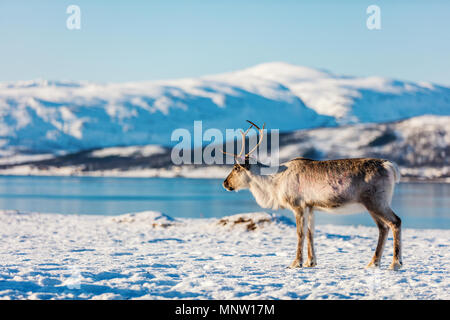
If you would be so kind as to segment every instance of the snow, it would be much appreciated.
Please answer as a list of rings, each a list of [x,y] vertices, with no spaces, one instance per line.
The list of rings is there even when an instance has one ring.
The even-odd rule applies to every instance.
[[[79,176],[102,177],[115,177],[150,178],[156,177],[167,178],[183,177],[188,178],[204,178],[208,179],[223,178],[229,173],[230,168],[223,166],[205,166],[201,167],[187,166],[164,168],[131,168],[126,170],[118,169],[105,170],[83,171],[85,165],[75,166],[53,167],[44,170],[32,165],[19,165],[9,168],[0,170],[0,175],[33,176]]]
[[[393,121],[426,114],[450,115],[450,88],[433,84],[408,82],[377,77],[352,77],[274,61],[242,70],[196,78],[146,82],[115,83],[67,82],[42,80],[0,83],[0,148],[19,152],[52,153],[59,151],[71,152],[89,149],[150,144],[167,146],[175,143],[170,140],[171,132],[178,127],[192,130],[194,120],[203,120],[203,129],[214,128],[222,130],[239,126],[248,118],[259,123],[268,122],[269,128],[277,128],[284,132],[301,129],[359,123]],[[245,120],[236,121],[239,117]]]
[[[144,212],[124,214],[117,217],[114,217],[110,220],[117,223],[140,223],[149,224],[155,227],[168,227],[173,225],[178,222],[171,217],[160,212],[156,211],[144,211]]]
[[[318,260],[317,268],[285,269],[294,257],[296,242],[295,228],[291,221],[263,212],[223,218],[229,223],[221,223],[219,219],[173,219],[157,212],[134,213],[116,217],[30,213],[4,211],[0,213],[0,225],[2,240],[0,244],[0,298],[5,299],[450,299],[449,264],[450,230],[433,230],[405,229],[403,233],[404,255],[404,268],[396,272],[387,269],[392,255],[392,238],[388,240],[381,269],[365,269],[376,245],[377,231],[376,227],[319,225],[316,229],[315,242]],[[248,218],[258,222],[256,228],[248,228]],[[170,226],[157,224],[169,222]]]
[[[35,155],[15,154],[12,155],[7,153],[0,154],[0,165],[13,164],[15,164],[27,162],[38,161],[51,159],[55,157],[55,155],[51,154],[37,154]]]
[[[117,147],[105,148],[97,150],[91,152],[91,156],[100,158],[104,157],[113,156],[119,156],[126,157],[138,154],[137,155],[146,157],[150,156],[164,153],[166,151],[163,147],[156,145],[149,145],[145,146],[139,146]]]

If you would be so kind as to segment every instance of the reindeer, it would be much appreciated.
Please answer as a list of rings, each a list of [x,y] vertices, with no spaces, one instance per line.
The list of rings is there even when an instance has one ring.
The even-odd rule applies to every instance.
[[[367,267],[379,267],[384,245],[390,229],[393,233],[394,253],[390,269],[397,270],[402,267],[401,248],[401,220],[393,211],[390,206],[395,185],[401,178],[396,164],[388,160],[371,158],[360,158],[319,161],[299,157],[282,164],[276,173],[265,175],[261,174],[261,169],[266,166],[250,158],[250,154],[259,146],[263,139],[264,125],[261,130],[256,124],[247,120],[252,126],[245,132],[241,131],[242,139],[242,147],[239,154],[232,154],[222,151],[225,154],[232,155],[235,159],[235,164],[231,172],[223,182],[223,187],[229,191],[237,191],[243,189],[249,189],[258,204],[263,208],[282,209],[286,208],[292,210],[295,216],[298,242],[295,258],[288,268],[316,267],[316,259],[313,242],[314,230],[314,210],[318,210],[337,213],[342,212],[352,213],[367,210],[377,225],[379,232],[378,243],[373,257]],[[260,137],[256,146],[244,156],[246,134],[253,127],[258,129]],[[307,261],[303,265],[303,247],[305,235],[307,239]]]

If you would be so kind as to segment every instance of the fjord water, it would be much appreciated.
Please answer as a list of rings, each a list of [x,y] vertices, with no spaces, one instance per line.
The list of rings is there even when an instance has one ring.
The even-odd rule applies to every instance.
[[[214,179],[158,178],[115,178],[93,177],[49,177],[27,176],[0,176],[0,210],[16,210],[30,212],[74,214],[88,214],[113,215],[150,210],[161,211],[173,217],[195,218],[220,217],[232,214],[247,212],[263,211],[255,202],[249,191],[228,192],[223,189],[221,180]],[[400,183],[396,187],[392,205],[394,211],[402,218],[404,227],[417,228],[431,228],[450,229],[450,184],[440,183]],[[316,224],[366,225],[371,226],[375,225],[368,213],[345,215],[338,215],[318,212],[316,220]],[[290,216],[290,212],[283,209],[280,213]],[[272,213],[273,210],[263,210]]]

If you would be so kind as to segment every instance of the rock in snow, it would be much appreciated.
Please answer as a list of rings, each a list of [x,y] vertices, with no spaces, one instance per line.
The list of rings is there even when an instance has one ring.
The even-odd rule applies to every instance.
[[[219,226],[223,226],[228,229],[238,228],[242,230],[251,231],[263,228],[268,225],[274,223],[284,223],[289,225],[293,225],[293,222],[286,217],[273,214],[269,214],[265,212],[259,212],[255,213],[243,213],[225,217],[220,219],[217,223]]]
[[[146,211],[137,213],[132,213],[116,216],[108,219],[114,222],[119,223],[134,223],[145,224],[149,225],[153,227],[161,227],[165,228],[173,225],[178,222],[173,218],[167,215],[157,211]]]

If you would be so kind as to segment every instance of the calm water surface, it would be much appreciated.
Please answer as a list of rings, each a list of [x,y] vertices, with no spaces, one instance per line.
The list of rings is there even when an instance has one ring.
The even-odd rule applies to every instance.
[[[173,217],[219,217],[236,213],[261,211],[248,191],[228,192],[221,187],[222,180],[209,179],[161,178],[108,178],[86,177],[33,177],[1,176],[0,181],[0,210],[11,209],[52,213],[113,215],[150,210],[161,211]],[[402,218],[404,227],[423,228],[443,228],[450,229],[450,184],[438,183],[401,183],[396,188],[392,204],[393,210]],[[335,215],[318,212],[316,224],[358,224],[375,226],[368,213],[349,215]],[[284,210],[278,212],[290,216],[291,212]]]

